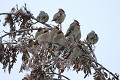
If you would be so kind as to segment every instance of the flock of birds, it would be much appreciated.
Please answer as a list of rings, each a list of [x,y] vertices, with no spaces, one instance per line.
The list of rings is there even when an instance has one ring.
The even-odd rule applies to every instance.
[[[53,16],[53,20],[51,20],[58,24],[58,26],[55,26],[50,30],[46,28],[45,29],[41,28],[39,28],[35,35],[35,38],[39,45],[40,44],[45,44],[52,43],[53,45],[57,45],[57,47],[61,47],[64,46],[66,41],[68,40],[72,43],[74,44],[74,45],[71,52],[73,53],[71,55],[75,57],[76,56],[80,55],[82,46],[80,45],[82,45],[82,41],[80,40],[81,36],[80,23],[76,20],[75,20],[72,22],[67,30],[66,34],[63,33],[61,27],[62,29],[61,24],[65,19],[66,15],[64,10],[63,9],[59,9],[59,11]],[[88,34],[86,38],[86,42],[89,44],[95,44],[97,43],[99,38],[98,39],[98,35],[94,32],[96,31],[92,31],[89,33]],[[38,20],[42,23],[46,23],[49,19],[49,17],[47,13],[43,11],[41,11],[37,17],[37,21]]]

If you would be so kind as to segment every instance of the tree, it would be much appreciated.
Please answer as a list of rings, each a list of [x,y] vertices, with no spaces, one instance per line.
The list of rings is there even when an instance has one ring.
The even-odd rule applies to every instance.
[[[6,15],[5,19],[5,23],[2,25],[5,26],[7,25],[5,24],[9,24],[10,30],[9,32],[4,31],[5,34],[0,37],[0,61],[3,65],[3,69],[6,70],[7,67],[9,72],[9,74],[16,61],[18,59],[16,58],[19,53],[22,53],[22,63],[20,68],[20,72],[28,70],[30,71],[30,74],[26,74],[28,75],[23,78],[23,80],[62,80],[64,77],[66,80],[70,80],[69,78],[61,74],[63,73],[65,69],[69,69],[71,68],[77,72],[82,71],[83,71],[85,75],[84,78],[88,77],[87,76],[92,74],[91,70],[93,69],[95,71],[93,76],[95,80],[119,80],[119,75],[116,73],[114,74],[97,62],[97,60],[95,54],[94,55],[95,45],[99,38],[95,31],[90,31],[92,32],[88,33],[87,37],[84,41],[80,40],[81,33],[79,27],[80,27],[79,23],[76,19],[75,21],[69,25],[71,26],[67,31],[65,36],[64,37],[63,33],[61,37],[62,29],[62,25],[61,25],[64,20],[66,15],[64,13],[63,18],[61,18],[62,12],[60,12],[54,15],[53,20],[58,24],[56,25],[47,24],[48,18],[49,20],[49,15],[43,11],[36,17],[27,9],[26,4],[20,8],[18,8],[18,6],[12,8],[10,13],[0,13],[0,15]],[[46,27],[35,27],[34,25],[39,23],[44,25]],[[9,41],[2,39],[6,36],[9,36],[10,41]],[[51,34],[53,35],[49,35],[54,29],[58,31]],[[54,75],[58,75],[58,79],[54,79]],[[56,69],[58,69],[58,73],[55,72]],[[36,35],[38,31],[39,33],[40,31],[39,35]],[[36,34],[34,34],[34,31],[36,31]],[[45,36],[44,38],[43,34],[47,35]],[[77,26],[78,28],[74,28],[74,26],[76,27]],[[48,39],[46,36],[50,37]]]

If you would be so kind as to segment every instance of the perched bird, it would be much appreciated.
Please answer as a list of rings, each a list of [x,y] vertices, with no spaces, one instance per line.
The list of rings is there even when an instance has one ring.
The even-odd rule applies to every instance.
[[[70,26],[67,31],[65,35],[65,37],[70,37],[72,39],[72,43],[74,40],[74,42],[78,42],[80,40],[81,36],[80,25],[78,21],[76,20],[74,20],[70,25]]]
[[[61,28],[61,24],[65,19],[66,15],[64,10],[63,9],[59,9],[59,11],[53,16],[53,20],[51,21],[54,21],[59,24],[60,24],[60,30]]]
[[[50,32],[50,36],[52,44],[53,42],[53,40],[55,36],[56,36],[58,31],[59,31],[59,28],[56,26],[53,28],[52,29]]]
[[[37,37],[37,40],[39,44],[44,43],[42,44],[47,43],[51,42],[50,41],[50,37],[49,30],[45,29],[43,32],[43,34],[41,34],[41,35]]]
[[[47,13],[43,11],[40,11],[39,15],[37,16],[37,20],[38,20],[42,23],[44,23],[48,21],[49,17]]]
[[[41,35],[43,33],[43,29],[41,28],[39,28],[37,32],[35,34],[35,38],[37,41],[37,37]]]
[[[96,44],[98,42],[99,38],[97,34],[96,35],[95,31],[91,31],[90,34],[89,32],[86,38],[86,41],[91,44]]]
[[[80,40],[81,36],[81,30],[75,38],[76,42],[78,42]]]
[[[65,43],[65,38],[64,34],[60,29],[57,33],[57,35],[55,36],[53,40],[53,44],[58,44],[56,45],[63,46]]]
[[[70,59],[78,57],[84,55],[85,53],[82,49],[82,43],[80,42],[81,43],[76,43],[73,47],[72,49],[71,47],[70,55]]]

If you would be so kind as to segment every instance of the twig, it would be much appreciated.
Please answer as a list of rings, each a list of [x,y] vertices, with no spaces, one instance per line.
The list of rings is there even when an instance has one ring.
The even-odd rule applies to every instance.
[[[36,24],[38,22],[46,26],[49,27],[53,27],[51,26],[50,25],[46,23],[42,23],[33,16],[31,16],[31,18],[37,21]]]
[[[17,44],[17,42],[13,42],[9,43],[11,42],[7,42],[2,44]]]
[[[67,80],[71,80],[69,78],[63,75],[56,73],[46,73],[49,74],[55,74],[63,77],[67,79]]]
[[[11,14],[16,15],[13,13],[0,13],[0,15],[13,15]]]
[[[11,33],[12,32],[7,33],[0,37],[1,38],[2,38],[10,34],[13,34],[19,32],[27,31],[34,30],[38,30],[40,28],[34,28],[30,29],[23,29],[14,31]]]

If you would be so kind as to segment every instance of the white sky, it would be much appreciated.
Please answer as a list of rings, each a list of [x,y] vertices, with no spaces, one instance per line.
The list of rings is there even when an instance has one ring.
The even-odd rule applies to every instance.
[[[120,35],[119,37],[120,31],[120,0],[35,0],[1,0],[0,3],[0,13],[3,12],[9,12],[11,8],[18,4],[20,8],[25,2],[29,7],[29,8],[34,15],[35,16],[39,15],[39,11],[43,10],[49,14],[50,18],[49,22],[47,23],[56,24],[53,22],[51,23],[51,22],[53,15],[57,12],[59,8],[63,8],[65,10],[66,14],[67,15],[65,20],[62,25],[63,25],[63,31],[66,32],[67,28],[68,28],[70,23],[75,19],[79,21],[81,25],[82,37],[82,41],[85,37],[86,39],[87,32],[88,34],[91,30],[95,30],[99,37],[99,40],[97,44],[96,43],[96,48],[95,52],[99,63],[100,63],[108,69],[114,73],[119,73],[120,75],[120,61],[119,63],[120,57],[120,52],[119,54],[120,46]],[[16,63],[11,72],[11,75],[10,75],[6,72],[5,74],[4,71],[1,69],[2,67],[1,63],[0,65],[0,80],[21,80],[24,76],[26,74],[21,73],[17,73],[19,72],[20,61],[20,56],[18,62]],[[78,74],[74,72],[70,71],[67,71],[63,74],[68,77],[72,80],[79,80],[83,79],[84,76],[83,75],[81,72]],[[2,23],[0,23],[0,32],[7,27],[2,28]],[[91,80],[92,77],[88,78],[85,80]],[[2,17],[0,16],[1,20],[3,17],[2,15]],[[2,35],[1,33],[0,35]]]

